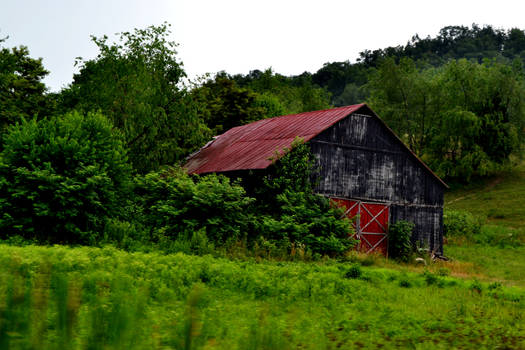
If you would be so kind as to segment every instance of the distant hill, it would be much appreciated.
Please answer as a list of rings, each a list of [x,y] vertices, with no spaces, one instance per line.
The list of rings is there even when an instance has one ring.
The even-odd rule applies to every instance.
[[[422,61],[433,66],[439,66],[451,59],[467,58],[480,62],[486,59],[495,59],[509,63],[517,59],[521,63],[525,62],[525,32],[518,28],[512,28],[508,30],[497,29],[489,25],[481,26],[474,24],[470,27],[462,26],[447,26],[441,29],[435,37],[420,38],[417,33],[404,45],[373,50],[368,49],[360,53],[355,64],[348,61],[326,63],[315,73],[304,72],[300,75],[287,77],[281,76],[281,80],[293,85],[297,85],[306,80],[310,80],[315,85],[323,88],[331,94],[330,104],[337,106],[348,105],[361,102],[367,98],[366,91],[360,88],[366,83],[369,69],[377,66],[385,57],[393,57],[397,60],[403,57],[410,58],[417,61]],[[248,74],[232,76],[234,80],[241,86],[254,86],[253,82],[259,80],[262,75],[262,71],[254,70]]]

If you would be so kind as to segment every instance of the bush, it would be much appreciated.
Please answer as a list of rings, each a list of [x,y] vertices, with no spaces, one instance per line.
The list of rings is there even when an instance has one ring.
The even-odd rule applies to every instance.
[[[345,274],[344,276],[345,278],[354,279],[360,278],[362,275],[362,270],[360,265],[358,264],[352,264]]]
[[[239,239],[243,233],[247,231],[251,221],[250,205],[254,200],[246,195],[245,190],[236,182],[231,182],[227,177],[214,175],[195,177],[190,176],[181,169],[171,168],[158,172],[153,172],[143,176],[137,176],[135,182],[135,196],[137,200],[137,217],[146,227],[150,227],[152,238],[157,240],[167,238],[172,240],[191,239],[194,232],[204,229],[205,235],[211,242],[221,244],[229,240]]]
[[[470,236],[479,234],[481,229],[481,224],[480,220],[470,213],[468,212],[456,210],[444,210],[443,216],[444,236]]]
[[[433,285],[437,284],[439,280],[438,276],[427,270],[425,270],[423,274],[425,281],[427,285]]]
[[[259,215],[254,234],[259,234],[270,240],[284,240],[294,244],[304,245],[314,253],[331,256],[340,255],[355,245],[355,240],[350,238],[353,229],[348,219],[341,219],[342,213],[341,209],[332,207],[328,199],[314,193],[312,184],[315,180],[315,174],[312,157],[308,147],[301,139],[297,139],[293,142],[290,150],[284,150],[285,155],[278,158],[259,183],[261,184],[254,191],[257,198],[257,206],[256,211]]]
[[[389,240],[388,245],[388,250],[389,256],[395,259],[403,261],[408,261],[410,256],[413,251],[413,247],[410,240],[411,238],[414,225],[413,223],[405,221],[399,221],[389,226],[389,230],[388,237]]]
[[[19,235],[26,238],[59,243],[77,243],[92,244],[100,238],[108,218],[118,216],[121,212],[121,205],[129,189],[131,169],[127,162],[126,153],[119,135],[112,132],[112,124],[102,115],[95,113],[84,115],[73,112],[60,117],[40,121],[32,120],[11,126],[4,138],[3,150],[0,154],[0,231],[4,237]]]

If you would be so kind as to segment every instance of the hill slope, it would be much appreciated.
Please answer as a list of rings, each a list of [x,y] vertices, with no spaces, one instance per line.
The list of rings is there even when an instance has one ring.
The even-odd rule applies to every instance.
[[[474,184],[462,189],[451,191],[445,195],[445,208],[454,209],[465,210],[486,219],[489,224],[517,229],[521,232],[525,227],[525,164],[521,163],[510,171],[501,174],[486,181]]]
[[[457,264],[463,266],[457,271],[469,275],[476,275],[482,279],[496,280],[506,283],[525,286],[525,231],[525,164],[521,164],[510,171],[501,174],[486,181],[474,184],[462,189],[451,191],[445,195],[445,210],[458,210],[467,211],[477,216],[484,224],[479,235],[465,240],[451,240],[445,247],[445,254],[457,260]]]

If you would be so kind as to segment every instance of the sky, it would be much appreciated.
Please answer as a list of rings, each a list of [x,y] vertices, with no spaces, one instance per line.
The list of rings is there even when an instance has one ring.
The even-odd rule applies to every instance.
[[[286,75],[296,75],[305,71],[316,72],[325,62],[346,61],[354,62],[361,51],[405,44],[416,33],[421,37],[436,36],[441,28],[450,25],[488,24],[498,28],[509,29],[515,27],[525,29],[524,13],[525,5],[524,1],[444,0],[437,1],[387,0],[316,0],[148,0],[0,0],[0,38],[10,36],[2,45],[8,47],[23,45],[29,47],[30,57],[41,57],[45,68],[51,72],[44,81],[51,91],[58,91],[69,84],[77,69],[74,65],[76,56],[88,59],[96,57],[98,50],[89,37],[107,35],[114,40],[116,33],[169,22],[172,32],[170,39],[178,43],[177,54],[191,80],[207,73],[213,73],[223,70],[231,74],[247,74],[250,70],[271,68],[276,72]]]

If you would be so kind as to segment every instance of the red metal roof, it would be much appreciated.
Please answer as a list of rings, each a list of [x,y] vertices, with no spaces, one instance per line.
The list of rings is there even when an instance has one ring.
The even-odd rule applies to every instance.
[[[276,150],[282,150],[290,147],[294,139],[298,137],[308,141],[340,120],[364,106],[366,104],[359,104],[349,106],[277,117],[258,121],[245,125],[233,128],[215,138],[216,139],[191,156],[185,166],[189,173],[201,174],[206,173],[253,169],[265,169],[273,162],[269,159],[275,155]]]
[[[284,116],[261,120],[245,125],[233,128],[218,136],[190,157],[184,167],[190,173],[199,174],[239,170],[264,169],[272,164],[272,158],[277,150],[281,151],[285,148],[289,148],[296,137],[300,137],[306,142],[349,115],[364,107],[375,115],[378,119],[394,136],[407,151],[432,175],[446,188],[448,187],[416,154],[412,152],[394,132],[365,104],[358,104],[349,106]]]

